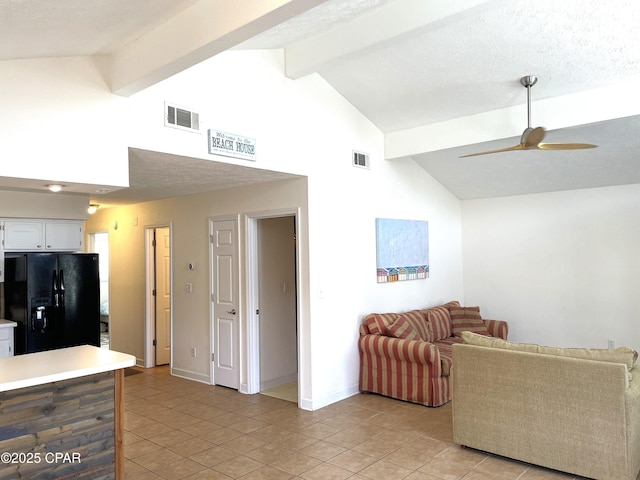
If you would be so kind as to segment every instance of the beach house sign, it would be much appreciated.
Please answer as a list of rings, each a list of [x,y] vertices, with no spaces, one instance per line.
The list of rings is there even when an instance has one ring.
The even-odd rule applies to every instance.
[[[240,135],[219,131],[220,130],[208,129],[208,153],[213,154],[220,155],[248,160],[252,161],[256,161],[256,143],[255,139]]]

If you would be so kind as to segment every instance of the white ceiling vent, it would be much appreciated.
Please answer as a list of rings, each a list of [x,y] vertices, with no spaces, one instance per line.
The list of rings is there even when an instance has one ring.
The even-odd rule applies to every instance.
[[[194,132],[199,132],[199,113],[171,104],[165,102],[165,126],[167,126],[182,129]]]
[[[354,150],[352,153],[352,163],[354,167],[365,168],[370,168],[369,155],[365,153],[356,151]]]

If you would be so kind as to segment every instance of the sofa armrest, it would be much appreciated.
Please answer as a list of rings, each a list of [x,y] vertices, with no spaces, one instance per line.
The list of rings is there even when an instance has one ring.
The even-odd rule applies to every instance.
[[[420,340],[411,340],[379,335],[374,335],[370,334],[360,336],[358,344],[360,353],[377,357],[382,357],[393,360],[403,362],[428,365],[432,373],[436,373],[431,369],[436,368],[440,377],[441,373],[441,363],[440,354],[438,348],[432,343]]]
[[[507,340],[508,332],[508,323],[505,321],[498,320],[484,319],[485,325],[490,334],[494,337],[504,339],[502,340]]]

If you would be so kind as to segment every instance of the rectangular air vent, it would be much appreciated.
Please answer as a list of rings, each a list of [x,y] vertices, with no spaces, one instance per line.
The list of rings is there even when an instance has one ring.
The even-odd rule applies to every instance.
[[[167,103],[165,103],[165,126],[168,126],[183,129],[196,132],[199,132],[199,115],[197,112],[191,111],[181,107]]]
[[[369,155],[365,153],[356,151],[355,150],[351,153],[353,153],[352,158],[353,166],[355,167],[364,168],[368,168],[370,167],[369,162]]]

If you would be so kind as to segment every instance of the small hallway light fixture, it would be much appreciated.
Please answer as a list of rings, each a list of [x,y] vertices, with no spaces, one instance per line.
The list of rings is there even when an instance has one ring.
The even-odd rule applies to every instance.
[[[47,184],[49,185],[44,185],[52,192],[59,192],[63,189],[64,185],[56,184]]]
[[[96,204],[90,204],[87,210],[89,214],[93,214],[96,212],[100,205]]]

